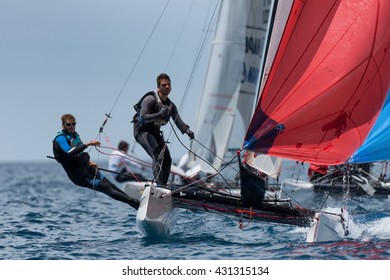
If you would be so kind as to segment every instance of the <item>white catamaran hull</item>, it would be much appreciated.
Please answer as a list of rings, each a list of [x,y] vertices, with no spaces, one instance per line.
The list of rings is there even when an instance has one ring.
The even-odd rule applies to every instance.
[[[170,190],[160,188],[152,186],[146,186],[140,199],[140,205],[137,213],[136,220],[137,226],[144,235],[149,236],[166,236],[170,234],[174,228],[176,224],[179,213],[179,208],[174,207],[172,198],[170,195]]]
[[[316,214],[308,232],[306,242],[323,242],[336,241],[343,240],[346,235],[344,224],[344,220],[342,211],[338,209],[337,213],[321,212],[316,213]]]
[[[150,184],[146,182],[141,182],[132,181],[124,183],[123,182],[122,188],[125,193],[134,199],[138,200],[139,201],[146,186],[150,185]]]

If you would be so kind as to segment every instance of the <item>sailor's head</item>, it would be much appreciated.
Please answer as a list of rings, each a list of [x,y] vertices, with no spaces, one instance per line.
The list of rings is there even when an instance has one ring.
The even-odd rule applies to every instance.
[[[129,146],[128,142],[122,140],[122,141],[119,142],[118,146],[118,150],[123,151],[124,151],[126,154],[129,148]]]
[[[161,84],[162,79],[163,80],[167,80],[170,84],[171,81],[169,75],[165,73],[162,73],[158,75],[156,79],[157,85],[158,88]]]
[[[76,121],[75,117],[71,114],[64,114],[61,116],[62,128],[65,130],[72,133],[75,131]]]
[[[162,94],[167,96],[170,93],[171,89],[171,81],[169,76],[165,73],[162,73],[158,75],[156,79],[158,91]]]

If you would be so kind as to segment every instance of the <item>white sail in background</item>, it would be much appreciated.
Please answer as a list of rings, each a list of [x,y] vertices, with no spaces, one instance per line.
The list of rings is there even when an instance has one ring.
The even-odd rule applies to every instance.
[[[284,0],[283,3],[278,2],[277,7],[271,7],[270,11],[274,10],[275,14],[272,19],[273,23],[272,29],[268,29],[267,37],[271,38],[270,42],[266,42],[267,46],[264,50],[266,52],[264,64],[264,68],[262,69],[261,78],[260,88],[259,92],[262,92],[262,88],[267,80],[270,69],[274,61],[275,55],[281,39],[293,1],[294,0]],[[273,157],[266,155],[258,154],[248,151],[246,154],[246,163],[254,167],[260,171],[275,179],[279,178],[280,171],[281,169],[282,159]],[[271,37],[269,33],[273,33]]]
[[[191,149],[195,154],[209,162],[213,167],[191,154],[188,165],[192,167],[200,165],[200,170],[206,173],[212,174],[219,170],[222,163],[221,158],[227,161],[234,157],[235,153],[240,147],[251,117],[258,90],[260,70],[269,14],[271,0],[248,0],[244,1],[224,0],[221,5],[219,18],[214,39],[200,107],[198,113],[195,131],[197,141],[208,148],[210,152],[196,142],[192,142]]]

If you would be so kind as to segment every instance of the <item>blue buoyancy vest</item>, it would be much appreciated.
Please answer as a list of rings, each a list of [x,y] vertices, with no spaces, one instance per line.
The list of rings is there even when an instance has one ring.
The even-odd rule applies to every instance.
[[[61,161],[64,157],[64,153],[68,152],[69,151],[64,151],[60,146],[58,142],[56,142],[56,139],[61,136],[65,137],[69,146],[72,148],[82,145],[83,145],[83,143],[80,138],[78,133],[76,131],[72,134],[67,133],[67,132],[63,130],[59,132],[58,132],[54,139],[53,140],[53,154],[57,161],[61,162]]]

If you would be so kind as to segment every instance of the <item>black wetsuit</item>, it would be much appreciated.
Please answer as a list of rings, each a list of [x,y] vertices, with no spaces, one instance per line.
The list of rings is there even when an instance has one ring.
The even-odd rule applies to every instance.
[[[83,152],[87,147],[80,139],[77,133],[68,133],[64,130],[58,134],[53,141],[53,152],[56,159],[60,162],[67,174],[70,180],[76,185],[96,190],[105,194],[116,200],[121,201],[128,204],[136,209],[139,207],[139,202],[133,199],[113,184],[98,171],[98,169],[89,165],[90,158],[88,153]]]
[[[158,185],[166,185],[170,174],[171,165],[172,161],[168,147],[167,147],[161,132],[160,128],[168,122],[170,117],[172,117],[176,125],[183,134],[190,127],[184,123],[178,113],[176,105],[168,98],[165,102],[159,98],[157,93],[152,91],[145,94],[135,106],[135,108],[138,112],[134,117],[134,136],[137,142],[140,144],[153,160],[153,174]],[[161,115],[161,109],[166,105],[169,111],[169,112],[164,119]],[[165,147],[164,153],[161,152]]]

